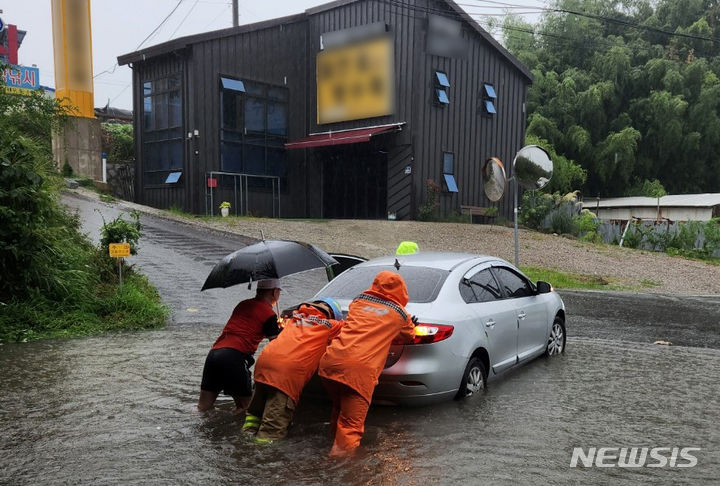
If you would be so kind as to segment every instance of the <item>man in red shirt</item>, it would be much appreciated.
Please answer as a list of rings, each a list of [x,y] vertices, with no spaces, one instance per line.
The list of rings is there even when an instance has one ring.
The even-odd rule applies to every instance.
[[[252,386],[250,368],[254,362],[253,356],[263,338],[274,339],[280,332],[276,314],[273,308],[278,302],[281,289],[278,279],[259,280],[255,297],[240,302],[235,308],[226,325],[207,356],[203,371],[199,401],[197,407],[199,411],[205,411],[213,407],[217,397],[221,391],[233,397],[236,405],[236,414],[248,408],[252,393]]]

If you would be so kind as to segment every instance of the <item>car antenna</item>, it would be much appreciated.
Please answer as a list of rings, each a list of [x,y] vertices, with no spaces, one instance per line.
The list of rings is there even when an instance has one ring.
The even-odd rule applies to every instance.
[[[399,272],[399,270],[401,266],[401,265],[396,257],[395,261],[394,266]]]
[[[262,229],[260,230],[261,236],[261,240],[264,241],[265,241],[264,233]]]

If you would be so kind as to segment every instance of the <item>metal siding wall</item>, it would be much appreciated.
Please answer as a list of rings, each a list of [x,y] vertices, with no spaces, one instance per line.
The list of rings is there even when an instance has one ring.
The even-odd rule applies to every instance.
[[[406,121],[404,133],[393,135],[398,145],[390,150],[388,165],[388,207],[412,218],[416,216],[417,207],[425,198],[425,180],[430,178],[442,184],[442,151],[455,153],[455,172],[460,194],[441,196],[442,212],[457,211],[460,205],[490,206],[482,191],[481,165],[489,156],[499,156],[505,163],[509,178],[513,155],[522,145],[526,119],[522,111],[528,81],[478,34],[464,26],[463,35],[470,43],[466,59],[452,59],[427,55],[425,51],[427,15],[417,7],[446,8],[445,3],[428,0],[418,0],[404,5],[377,0],[362,0],[312,15],[305,21],[198,43],[191,45],[183,91],[184,131],[203,129],[195,142],[199,156],[192,155],[192,143],[186,143],[185,171],[190,172],[184,182],[193,186],[185,190],[188,200],[169,189],[136,190],[138,201],[160,207],[178,204],[195,212],[205,212],[203,178],[208,170],[220,170],[219,139],[220,107],[219,74],[224,74],[271,84],[283,85],[283,76],[287,76],[289,92],[289,138],[300,138],[311,132],[343,129]],[[316,94],[315,61],[322,33],[378,21],[389,23],[395,41],[396,111],[394,115],[318,126],[316,122]],[[308,189],[283,194],[283,216],[319,216],[318,192],[311,185],[321,178],[320,169],[311,150],[288,151],[288,177]],[[149,73],[156,77],[181,65],[169,54],[136,65],[135,102],[136,127],[141,125],[142,90],[141,75]],[[434,69],[444,70],[449,75],[451,104],[445,108],[434,105]],[[486,81],[494,84],[498,93],[498,114],[490,119],[479,114],[482,85]],[[500,213],[509,219],[512,215],[512,194],[509,187],[505,200],[500,203]],[[408,163],[413,167],[409,182],[397,175]],[[397,196],[409,191],[404,203]],[[142,171],[138,169],[137,184],[141,184]],[[137,167],[143,166],[140,155]]]
[[[404,9],[395,7],[384,1],[363,0],[318,13],[309,18],[308,27],[309,35],[307,53],[307,63],[309,67],[307,108],[311,112],[309,132],[322,132],[332,130],[339,130],[401,122],[409,122],[410,90],[412,83],[401,75],[399,69],[404,59],[411,55],[414,46],[410,41],[413,37],[412,30],[407,30],[411,25],[400,12]],[[320,50],[320,35],[327,32],[345,29],[376,22],[384,22],[389,25],[394,39],[396,98],[396,109],[393,115],[320,125],[317,124],[317,92],[315,64],[316,55]],[[402,51],[407,48],[410,53]]]
[[[304,52],[306,23],[300,22],[293,24],[273,27],[266,29],[203,42],[193,45],[193,56],[188,67],[193,86],[187,97],[192,99],[193,110],[190,114],[192,128],[203,129],[196,143],[200,153],[194,171],[196,182],[193,197],[194,202],[193,211],[205,213],[205,193],[204,182],[207,171],[220,171],[220,96],[219,77],[224,75],[276,85],[284,86],[284,77],[287,76],[289,92],[289,138],[301,137],[307,133],[304,118],[305,109]],[[296,191],[288,193],[283,189],[281,205],[282,216],[304,216],[305,195]],[[297,166],[304,158],[288,151],[288,173],[290,181],[300,175]]]
[[[422,18],[422,28],[417,28],[414,43],[420,53],[416,57],[415,82],[412,87],[421,92],[413,121],[418,125],[419,132],[415,138],[415,165],[416,169],[414,195],[419,205],[426,198],[425,179],[433,179],[442,185],[442,151],[455,153],[455,174],[459,189],[459,194],[442,193],[440,210],[444,215],[459,210],[459,205],[488,206],[494,205],[483,194],[481,168],[487,157],[498,156],[503,160],[509,178],[512,159],[523,143],[525,119],[522,110],[528,80],[477,33],[464,26],[462,35],[470,42],[466,59],[453,59],[424,54],[427,19]],[[434,106],[434,81],[432,77],[436,69],[446,71],[451,84],[449,91],[451,105],[444,107]],[[498,96],[497,113],[494,117],[483,117],[481,105],[484,82],[494,84]],[[499,202],[499,214],[512,219],[512,192],[509,186],[505,198]],[[416,5],[430,8],[431,12],[446,8],[443,2],[423,1]],[[424,13],[413,9],[413,16],[426,17]],[[454,13],[448,12],[448,17],[457,18]]]
[[[183,62],[181,56],[174,54],[168,54],[136,65],[135,70],[137,74],[135,78],[136,82],[134,86],[137,107],[135,115],[135,128],[140,134],[136,141],[139,156],[136,173],[136,199],[143,204],[159,208],[168,208],[172,206],[186,208],[187,194],[186,186],[189,182],[187,177],[188,165],[187,152],[184,144],[183,165],[183,177],[180,184],[164,187],[143,188],[143,179],[144,160],[142,160],[142,138],[144,134],[142,130],[143,80],[152,80],[165,77],[171,74],[179,74],[182,81],[181,94],[184,90]],[[185,131],[184,119],[182,130]]]

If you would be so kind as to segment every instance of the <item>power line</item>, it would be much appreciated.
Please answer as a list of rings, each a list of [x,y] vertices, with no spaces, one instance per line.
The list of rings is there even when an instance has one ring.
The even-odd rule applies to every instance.
[[[149,35],[135,48],[135,51],[139,50],[141,46],[157,32],[173,14],[184,1],[185,0],[179,0],[175,7],[171,11]]]
[[[195,0],[195,1],[191,8],[190,9],[183,18],[177,27],[170,36],[168,40],[171,40],[192,12],[198,4],[200,0]]]
[[[226,12],[228,8],[232,8],[232,4],[227,4],[216,17],[212,19],[209,23],[204,26],[203,29],[204,30],[208,27],[213,24]]]
[[[153,36],[172,15],[183,2],[185,0],[179,0],[175,7],[171,11],[160,23],[135,49],[136,52],[149,38]],[[113,74],[119,66],[116,60],[112,68],[103,71],[93,76],[93,80],[103,74]]]
[[[537,9],[545,12],[569,14],[588,18],[608,23],[613,23],[641,30],[658,33],[665,35],[713,42],[720,42],[720,38],[703,36],[679,32],[675,32],[626,20],[573,10],[544,7],[537,7]],[[505,6],[509,8],[528,8],[524,6],[491,0],[478,0],[484,3],[488,3]],[[463,6],[489,8],[476,2],[472,4],[463,3],[458,5]]]

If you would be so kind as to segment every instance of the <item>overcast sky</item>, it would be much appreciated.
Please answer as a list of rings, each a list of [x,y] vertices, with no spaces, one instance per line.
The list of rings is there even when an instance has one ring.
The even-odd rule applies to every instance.
[[[232,9],[230,0],[91,0],[91,8],[93,47],[93,68],[95,75],[95,107],[105,106],[109,99],[112,106],[131,109],[131,71],[127,66],[117,67],[117,56],[135,51],[140,44],[180,2],[180,6],[155,34],[141,46],[146,47],[187,35],[230,27],[232,23]],[[27,35],[19,51],[19,63],[25,65],[36,65],[40,70],[40,81],[43,86],[55,87],[50,0],[0,0],[1,17],[5,23],[16,24],[20,30],[27,30]],[[246,24],[301,12],[308,8],[329,2],[321,0],[239,0],[239,24]],[[510,11],[521,14],[532,23],[540,17],[538,8],[545,5],[545,0],[457,0],[467,11],[498,16]]]

